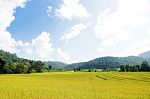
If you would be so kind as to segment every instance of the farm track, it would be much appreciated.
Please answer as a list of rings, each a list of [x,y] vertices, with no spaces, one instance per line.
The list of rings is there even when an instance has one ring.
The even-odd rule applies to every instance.
[[[144,76],[145,77],[139,76],[137,80],[134,76],[133,76],[129,74],[130,75],[127,75],[131,77],[124,77],[124,75],[116,75],[118,76],[110,74],[105,75],[107,74],[103,74],[101,75],[97,75],[95,76],[104,80],[115,79],[121,81],[127,80],[131,80],[137,82],[139,81],[144,82],[150,82],[150,78],[148,76],[147,78],[148,74],[146,77]],[[141,79],[145,79],[147,80],[140,80]],[[134,77],[134,78],[133,79],[133,77]],[[140,79],[139,79],[139,78],[140,78]]]

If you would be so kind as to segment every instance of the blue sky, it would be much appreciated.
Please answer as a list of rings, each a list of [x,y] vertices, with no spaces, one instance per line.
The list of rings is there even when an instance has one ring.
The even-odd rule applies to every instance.
[[[0,49],[15,53],[20,57],[31,59],[40,60],[61,61],[69,63],[84,61],[90,60],[97,57],[108,56],[122,56],[137,55],[142,52],[150,50],[150,0],[93,0],[12,0],[0,0],[0,36]]]

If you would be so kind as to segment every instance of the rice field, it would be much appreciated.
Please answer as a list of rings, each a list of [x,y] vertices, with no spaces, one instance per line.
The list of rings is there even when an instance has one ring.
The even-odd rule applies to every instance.
[[[129,73],[123,72],[73,72],[54,72],[50,73],[32,74],[16,74],[4,75],[0,75],[0,99],[150,99],[150,72],[127,72]]]

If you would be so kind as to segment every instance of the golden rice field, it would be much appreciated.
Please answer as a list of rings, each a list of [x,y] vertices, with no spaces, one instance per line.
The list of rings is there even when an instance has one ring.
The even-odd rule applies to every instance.
[[[150,99],[150,72],[144,73],[140,72],[138,73],[134,73],[106,72],[89,72],[91,73],[85,72],[55,72],[53,73],[29,74],[22,74],[4,75],[0,75],[0,99]]]

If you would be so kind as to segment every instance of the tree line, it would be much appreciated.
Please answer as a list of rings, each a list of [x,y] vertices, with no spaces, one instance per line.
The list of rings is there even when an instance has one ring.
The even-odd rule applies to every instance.
[[[25,59],[17,57],[17,55],[16,54],[12,54],[8,52],[6,52],[2,50],[0,50],[0,74],[21,74],[25,73],[26,75],[26,73],[37,72],[42,72],[47,69],[45,66],[45,64],[41,61],[37,61]]]
[[[138,65],[128,65],[130,64],[122,65],[120,67],[120,71],[123,72],[134,72],[143,71],[147,72],[145,71],[150,71],[150,66],[147,61],[143,61],[142,64]]]

